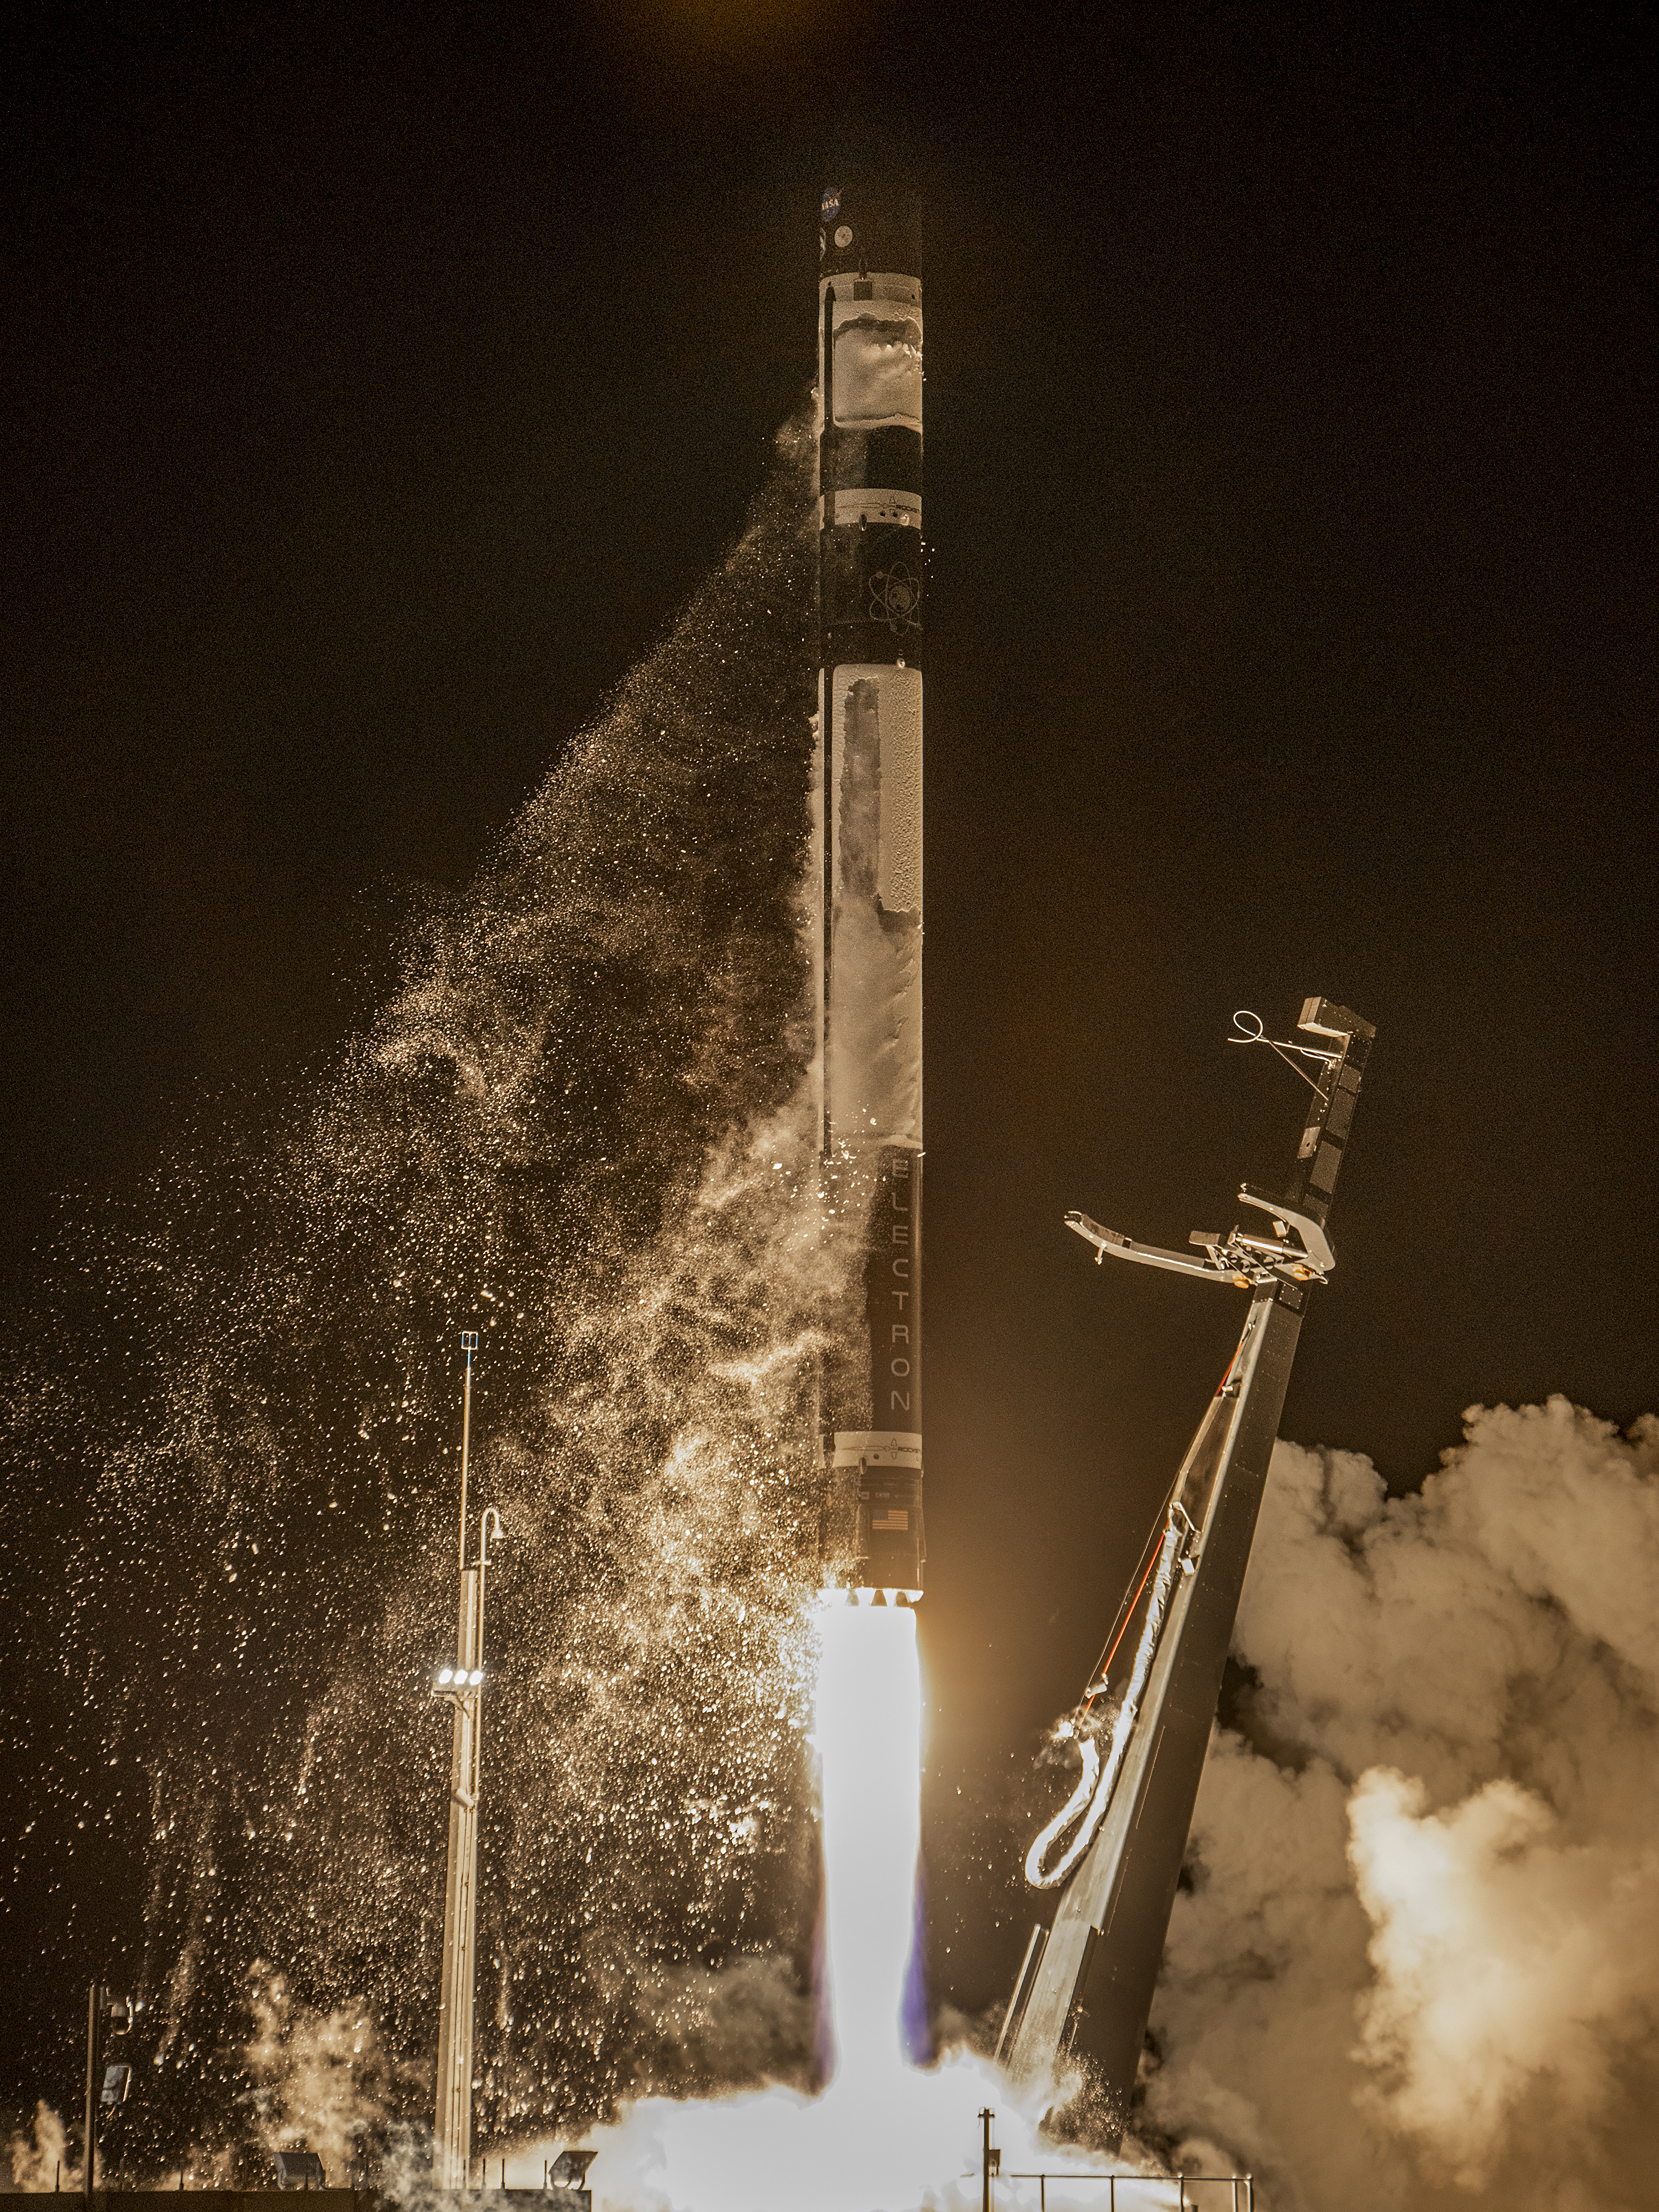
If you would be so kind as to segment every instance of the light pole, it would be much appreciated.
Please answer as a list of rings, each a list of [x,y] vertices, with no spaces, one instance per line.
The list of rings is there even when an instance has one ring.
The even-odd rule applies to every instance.
[[[464,1390],[459,1562],[460,1583],[455,1663],[438,1669],[433,1688],[454,1708],[434,2139],[434,2180],[444,2190],[465,2190],[470,2177],[476,1966],[476,1934],[485,1579],[491,1537],[501,1538],[502,1517],[492,1505],[480,1517],[477,1561],[469,1567],[466,1554],[472,1364],[478,1340],[476,1331],[461,1336],[467,1359]]]
[[[982,2108],[978,2116],[982,2123],[982,2212],[993,2212],[993,2178],[1000,2173],[1000,2149],[994,2148],[991,2140],[992,2127],[996,2115],[991,2108]]]
[[[107,2032],[125,2033],[132,2027],[134,2008],[131,2000],[112,1998],[107,1988],[95,1983],[88,1988],[83,2136],[84,2152],[83,2197],[89,2212],[94,2191],[98,2120],[100,2101],[113,2103],[125,2100],[127,2083],[126,2069],[112,2069],[118,2079],[106,2085],[104,2079],[104,2041]]]

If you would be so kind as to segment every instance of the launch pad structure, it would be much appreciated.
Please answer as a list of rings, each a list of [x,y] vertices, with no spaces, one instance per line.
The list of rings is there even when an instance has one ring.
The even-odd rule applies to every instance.
[[[1309,1293],[1336,1265],[1326,1224],[1375,1029],[1347,1008],[1314,996],[1304,1001],[1297,1026],[1311,1044],[1267,1039],[1259,1022],[1234,1042],[1271,1044],[1314,1089],[1292,1174],[1281,1194],[1241,1186],[1239,1200],[1267,1217],[1269,1233],[1194,1231],[1187,1254],[1141,1243],[1074,1212],[1066,1224],[1106,1255],[1249,1291],[1250,1303],[1237,1349],[1177,1473],[1141,1574],[1085,1692],[1085,1715],[1103,1698],[1109,1724],[1079,1734],[1085,1771],[1069,1802],[1032,1845],[1026,1875],[1036,1888],[1063,1887],[1051,1924],[1034,1928],[996,2052],[1018,2082],[1047,2081],[1067,2053],[1088,2060],[1120,2132],[1133,2089],[1267,1476]]]

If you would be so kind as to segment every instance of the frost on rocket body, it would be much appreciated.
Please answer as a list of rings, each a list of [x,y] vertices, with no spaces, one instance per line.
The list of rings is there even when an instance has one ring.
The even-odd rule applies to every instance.
[[[920,310],[912,305],[902,312],[878,314],[872,312],[837,321],[835,336],[836,416],[838,422],[862,425],[896,422],[920,428],[922,418],[923,346]]]
[[[834,672],[832,761],[837,878],[833,887],[834,951],[826,1074],[829,1121],[833,1147],[893,1140],[919,1146],[922,1136],[922,823],[921,781],[921,676],[913,669],[842,666]]]
[[[1659,2021],[1659,1428],[1648,1419],[1626,1437],[1559,1398],[1542,1407],[1473,1411],[1463,1444],[1417,1496],[1390,1500],[1370,1465],[1353,1453],[1278,1446],[1234,1644],[1255,1676],[1237,1734],[1217,1731],[1194,1823],[1194,1888],[1177,1899],[1153,2025],[1165,2060],[1148,2090],[1152,2112],[1174,2132],[1206,2130],[1278,2180],[1285,2203],[1388,2208],[1486,2202],[1534,2207],[1642,2201],[1637,2177],[1659,2146],[1633,2086]]]

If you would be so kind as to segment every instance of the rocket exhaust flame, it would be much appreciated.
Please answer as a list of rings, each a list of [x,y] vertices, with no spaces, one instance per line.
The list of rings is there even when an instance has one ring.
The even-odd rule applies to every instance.
[[[998,2108],[1006,2165],[1048,2170],[1043,2200],[1058,2212],[1097,2212],[1102,2180],[1115,2173],[1120,2212],[1174,2212],[1180,2184],[1123,2160],[1114,2166],[1072,2150],[1058,2159],[1037,2124],[1052,2086],[1021,2096],[994,2064],[958,2048],[924,2071],[908,2062],[903,2043],[903,2003],[913,1944],[920,1838],[921,1680],[915,1613],[905,1606],[853,1603],[833,1589],[819,1594],[813,1729],[819,1762],[825,1935],[823,1994],[830,2059],[829,2083],[817,2098],[785,2087],[694,2103],[646,2099],[592,2136],[604,2201],[638,2212],[864,2212],[864,2208],[969,2212],[981,2202],[981,2174],[964,2170],[977,2137],[976,2115],[988,2101]],[[512,2161],[533,2175],[544,2146]]]
[[[848,1607],[843,1604],[822,1609],[815,1729],[820,1762],[825,1933],[824,1991],[837,2079],[877,2084],[903,2066],[901,2014],[915,1932],[915,1897],[920,1842],[921,1686],[914,1613],[896,1607]]]

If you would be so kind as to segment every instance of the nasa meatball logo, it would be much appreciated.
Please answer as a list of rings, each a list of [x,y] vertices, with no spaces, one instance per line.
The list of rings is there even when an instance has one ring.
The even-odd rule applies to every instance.
[[[839,212],[841,203],[841,188],[827,188],[823,193],[821,202],[821,220],[826,223]]]
[[[886,624],[896,632],[920,629],[919,611],[922,587],[918,574],[896,568],[875,574],[870,580],[871,617]]]

